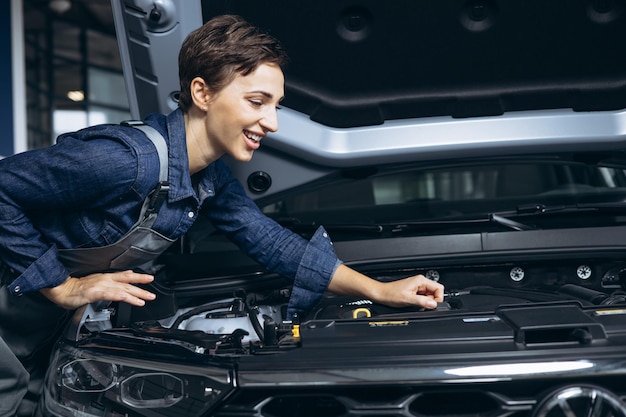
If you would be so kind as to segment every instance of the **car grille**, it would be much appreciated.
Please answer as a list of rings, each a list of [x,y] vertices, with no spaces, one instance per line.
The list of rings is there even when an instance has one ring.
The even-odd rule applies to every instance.
[[[484,383],[451,387],[418,387],[394,386],[306,389],[283,388],[271,389],[243,389],[225,406],[214,415],[219,417],[399,417],[626,417],[626,390],[621,380],[588,383],[583,381],[571,383],[556,383],[552,381],[513,382],[492,384]]]

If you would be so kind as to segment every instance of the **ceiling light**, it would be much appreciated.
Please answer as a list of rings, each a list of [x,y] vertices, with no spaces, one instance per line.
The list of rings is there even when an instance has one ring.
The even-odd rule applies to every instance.
[[[67,92],[67,97],[71,100],[75,102],[81,102],[85,99],[84,92],[81,90],[73,90]]]
[[[70,0],[50,0],[49,4],[49,8],[55,12],[59,14],[62,14],[66,12],[70,9],[72,5]]]

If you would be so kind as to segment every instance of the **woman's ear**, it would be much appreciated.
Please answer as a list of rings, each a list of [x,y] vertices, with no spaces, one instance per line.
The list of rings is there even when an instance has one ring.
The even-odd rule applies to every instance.
[[[209,104],[211,97],[209,88],[205,81],[200,77],[195,77],[191,82],[190,87],[190,91],[192,100],[195,106],[203,111],[207,111],[207,105]]]

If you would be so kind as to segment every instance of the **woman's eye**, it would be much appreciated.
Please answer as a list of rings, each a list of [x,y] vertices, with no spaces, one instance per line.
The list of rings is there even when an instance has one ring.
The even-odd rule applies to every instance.
[[[261,107],[263,103],[261,101],[255,100],[249,100],[250,103],[255,107]]]

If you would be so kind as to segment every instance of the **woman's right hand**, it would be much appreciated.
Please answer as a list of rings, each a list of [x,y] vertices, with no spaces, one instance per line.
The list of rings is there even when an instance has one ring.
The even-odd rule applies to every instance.
[[[129,270],[110,273],[98,273],[79,278],[70,277],[64,282],[56,287],[40,289],[40,292],[52,302],[68,310],[72,310],[87,304],[100,301],[125,302],[134,306],[144,306],[146,301],[154,300],[156,295],[133,284],[147,284],[155,280],[152,275],[137,273]]]

